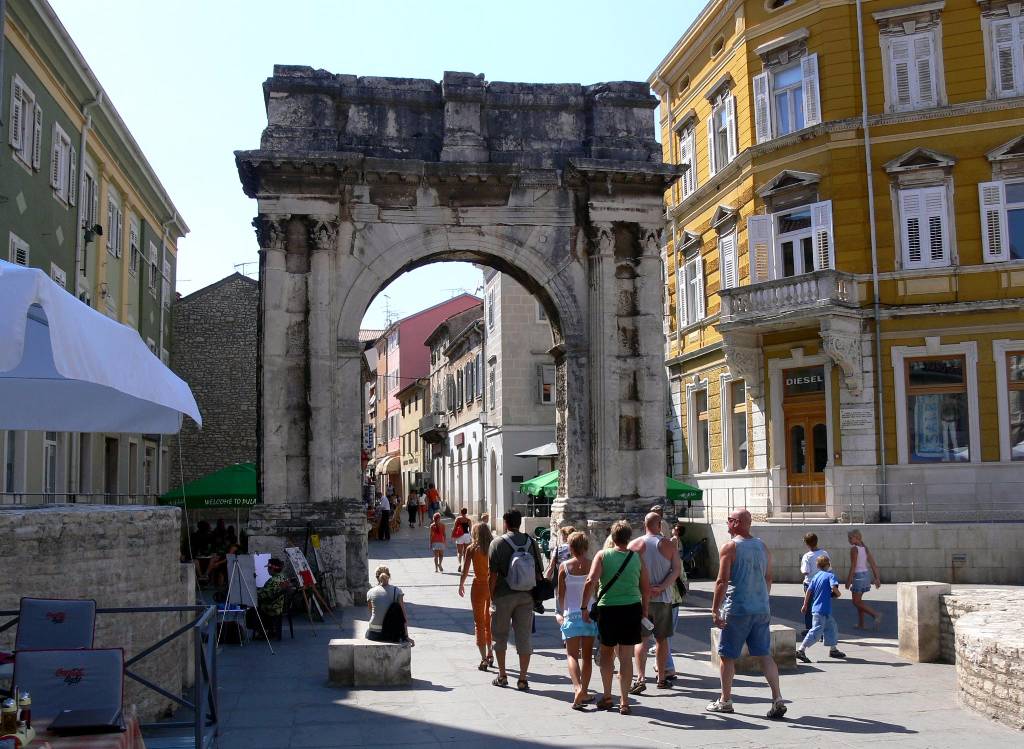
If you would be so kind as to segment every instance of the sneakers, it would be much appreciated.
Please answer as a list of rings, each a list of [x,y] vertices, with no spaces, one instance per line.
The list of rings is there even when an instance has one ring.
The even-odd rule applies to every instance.
[[[734,713],[734,711],[732,700],[726,701],[720,698],[708,704],[705,708],[706,712],[719,713]]]
[[[778,720],[782,718],[788,710],[785,705],[781,700],[773,703],[773,705],[766,715],[767,718],[771,720]]]
[[[796,659],[804,663],[810,663],[811,661],[804,649],[798,648],[795,652]]]
[[[846,658],[846,654],[836,648],[831,648],[829,652],[829,656],[833,658],[837,658],[839,659]]]

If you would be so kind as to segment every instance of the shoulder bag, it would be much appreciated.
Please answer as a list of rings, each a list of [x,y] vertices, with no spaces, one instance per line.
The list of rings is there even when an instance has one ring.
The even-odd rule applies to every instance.
[[[599,617],[599,609],[598,604],[601,599],[615,584],[630,561],[635,552],[629,550],[625,559],[618,570],[609,582],[607,586],[602,586],[598,594],[590,608],[589,615],[592,621],[597,621]]]

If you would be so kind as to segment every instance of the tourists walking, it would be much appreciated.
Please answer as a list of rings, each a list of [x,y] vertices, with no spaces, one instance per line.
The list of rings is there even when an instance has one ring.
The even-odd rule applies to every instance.
[[[852,591],[852,601],[858,613],[858,622],[857,629],[865,629],[865,614],[870,615],[874,621],[874,629],[878,630],[881,625],[882,615],[863,601],[863,595],[870,590],[873,583],[876,588],[880,588],[881,584],[878,569],[873,556],[864,544],[860,530],[850,530],[848,534],[848,539],[851,545],[850,552],[850,566],[845,588]]]
[[[485,672],[494,662],[490,625],[490,587],[488,553],[493,536],[487,523],[478,523],[472,527],[471,536],[472,542],[466,550],[458,592],[461,598],[465,596],[465,582],[471,566],[473,571],[473,580],[470,593],[474,623],[476,642],[481,658],[478,669]]]
[[[440,494],[431,482],[428,486],[426,494],[427,502],[427,511],[431,517],[440,511]]]
[[[414,528],[419,510],[419,490],[415,487],[410,487],[406,502],[406,507],[408,518],[408,522],[409,528]]]
[[[419,527],[423,527],[427,524],[426,521],[427,505],[428,503],[425,491],[421,491],[418,498],[419,514]]]
[[[390,492],[380,496],[378,502],[379,519],[377,536],[379,540],[386,541],[390,541],[390,527],[391,503],[389,498]]]
[[[574,531],[568,538],[567,546],[571,558],[559,564],[557,574],[556,620],[559,624],[567,655],[568,670],[574,689],[572,709],[582,710],[584,705],[592,699],[589,695],[589,686],[592,674],[592,657],[594,640],[597,634],[596,623],[583,621],[583,612],[588,610],[591,602],[590,598],[584,599],[583,594],[591,563],[587,555],[589,544],[586,534]]]
[[[804,537],[804,542],[808,550],[801,558],[800,571],[803,576],[803,588],[806,594],[811,578],[818,574],[817,559],[822,556],[829,557],[828,551],[818,548],[818,539],[815,533],[806,533]],[[811,608],[807,607],[804,618],[804,630],[800,633],[801,637],[805,636],[812,626],[812,615]]]
[[[731,540],[723,545],[720,554],[719,572],[715,585],[712,606],[713,625],[722,629],[718,650],[720,658],[721,696],[706,706],[706,711],[718,713],[734,713],[731,696],[736,660],[740,656],[745,642],[751,656],[760,658],[762,670],[772,691],[772,706],[766,716],[770,719],[781,719],[787,710],[781,695],[778,670],[771,653],[770,617],[771,557],[764,543],[750,534],[752,517],[744,507],[729,514],[727,524]]]
[[[401,589],[390,584],[391,575],[388,566],[379,566],[374,573],[378,584],[367,592],[367,605],[370,617],[366,633],[367,640],[386,642],[416,644],[408,635],[408,620],[404,603],[404,595]]]
[[[435,572],[443,573],[443,569],[442,564],[447,542],[447,529],[443,522],[439,513],[434,513],[432,522],[428,528],[428,547],[432,551],[434,563]]]
[[[545,576],[549,579],[554,580],[560,565],[571,558],[571,552],[568,544],[568,540],[572,533],[576,532],[575,528],[571,526],[564,526],[557,531],[559,540],[551,554],[548,565],[545,571]]]
[[[455,543],[456,547],[458,560],[457,571],[462,573],[465,559],[466,550],[471,541],[471,521],[468,517],[468,511],[465,507],[460,510],[460,514],[455,520],[452,533],[452,539]]]
[[[660,689],[669,689],[670,683],[666,677],[669,648],[669,641],[674,629],[674,612],[672,608],[672,590],[681,570],[681,561],[674,544],[661,534],[662,516],[656,512],[650,512],[645,518],[645,534],[629,543],[628,549],[641,555],[648,575],[650,587],[649,596],[648,617],[654,626],[652,634],[655,641],[658,677],[656,686]],[[635,681],[629,691],[636,696],[646,690],[646,675],[647,647],[646,638],[635,647],[636,669]]]
[[[603,696],[596,706],[600,710],[612,709],[614,703],[611,694],[615,656],[619,657],[620,715],[630,715],[629,694],[632,678],[633,648],[641,642],[641,621],[648,616],[649,583],[642,556],[626,548],[633,531],[630,524],[623,519],[612,524],[610,536],[612,547],[600,550],[594,557],[582,596],[585,601],[597,591],[595,599],[600,643],[600,665],[603,689]],[[583,611],[583,621],[591,622],[590,611]]]
[[[531,592],[542,574],[543,568],[540,552],[535,541],[528,535],[520,532],[522,516],[518,510],[510,510],[503,515],[504,534],[492,541],[489,550],[489,575],[491,598],[491,632],[494,643],[493,648],[498,664],[498,674],[491,684],[505,688],[508,684],[506,669],[506,653],[510,629],[514,629],[516,648],[519,660],[519,675],[516,687],[523,692],[529,689],[528,670],[532,652],[531,635],[533,620],[533,597]]]
[[[796,659],[809,664],[810,659],[805,652],[810,647],[822,636],[825,644],[830,647],[829,656],[835,658],[846,658],[845,654],[838,650],[838,629],[836,621],[832,616],[832,599],[840,597],[839,582],[832,572],[830,559],[823,554],[816,559],[817,571],[812,578],[805,595],[801,611],[812,613],[812,624],[802,642],[796,651]]]

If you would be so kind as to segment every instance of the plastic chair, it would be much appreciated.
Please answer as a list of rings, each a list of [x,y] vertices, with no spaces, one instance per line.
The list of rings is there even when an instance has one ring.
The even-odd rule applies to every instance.
[[[46,599],[25,597],[21,599],[19,619],[14,650],[65,649],[92,648],[94,644],[96,601],[89,599]]]
[[[124,651],[119,648],[106,649],[80,649],[24,650],[16,653],[14,679],[19,688],[31,692],[33,719],[45,723],[67,709],[93,709],[116,710],[122,708],[124,684]]]

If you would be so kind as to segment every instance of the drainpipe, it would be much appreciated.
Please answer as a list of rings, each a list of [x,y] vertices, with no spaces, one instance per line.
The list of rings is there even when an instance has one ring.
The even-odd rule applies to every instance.
[[[4,80],[5,42],[6,14],[6,0],[0,0],[0,81]],[[2,114],[0,114],[0,122],[3,122]]]
[[[865,162],[867,185],[872,272],[872,283],[876,381],[875,385],[879,456],[879,520],[885,522],[890,519],[886,481],[886,454],[884,394],[884,379],[882,369],[881,318],[875,203],[873,180],[873,166],[868,109],[868,94],[865,63],[865,52],[863,28],[862,0],[856,0],[856,11],[862,115],[862,129],[864,134]]]
[[[80,275],[86,275],[85,260],[84,254],[85,250],[84,232],[86,228],[86,218],[91,207],[88,203],[88,196],[83,196],[78,188],[77,232],[76,230],[74,270],[73,276],[75,285],[72,293],[78,298],[78,283]],[[102,88],[93,99],[82,106],[81,111],[85,119],[80,138],[77,173],[80,186],[84,180],[88,135],[92,127],[92,114],[91,110],[102,102],[104,94]]]
[[[159,258],[161,277],[163,277],[163,259],[168,237],[168,227],[177,220],[176,210],[169,219],[162,223],[162,239]],[[158,448],[156,458],[156,479],[157,493],[161,495],[163,434],[159,434],[158,439]],[[164,332],[165,324],[164,311],[166,307],[162,298],[158,302],[160,306],[158,346],[159,350],[158,357],[162,354],[164,347]],[[174,290],[169,288],[169,294],[173,294]]]

